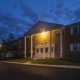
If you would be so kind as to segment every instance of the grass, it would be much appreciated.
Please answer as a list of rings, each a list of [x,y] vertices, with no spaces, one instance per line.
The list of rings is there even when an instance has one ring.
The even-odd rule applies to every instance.
[[[0,60],[5,61],[18,62],[23,63],[31,61],[32,62],[30,63],[36,64],[34,63],[39,64],[47,64],[60,65],[79,65],[80,67],[80,58],[71,58],[57,59],[39,59],[35,61],[34,60],[33,62],[31,58],[23,59],[25,58],[3,58],[5,59],[0,59]]]
[[[5,61],[18,62],[23,63],[33,60],[30,58],[25,59],[23,58],[4,58],[0,59],[1,61]]]
[[[31,62],[33,63],[44,64],[48,64],[61,65],[79,65],[80,67],[80,58],[63,58],[65,59],[60,60],[62,59],[41,59]]]

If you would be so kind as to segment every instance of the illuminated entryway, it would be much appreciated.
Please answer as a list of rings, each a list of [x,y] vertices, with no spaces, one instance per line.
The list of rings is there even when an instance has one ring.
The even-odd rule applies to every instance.
[[[35,59],[39,59],[43,58],[41,59],[50,58],[55,58],[55,44],[52,44],[52,52],[50,56],[50,44],[45,44],[47,45],[41,44],[37,45],[36,44],[35,51],[35,55],[34,57]]]
[[[52,30],[48,31],[45,31],[41,33],[33,34],[32,34],[28,37],[30,37],[30,52],[31,56],[29,57],[33,58],[37,58],[35,59],[42,58],[56,58],[55,55],[56,54],[57,54],[55,50],[55,43],[57,42],[53,42],[52,39]],[[58,57],[62,58],[62,27],[60,30],[60,56]],[[26,53],[27,55],[26,48],[26,44],[27,46],[26,42],[26,38],[29,36],[25,36],[24,39],[25,40],[24,47],[24,58],[26,58]],[[44,45],[46,44],[41,45],[43,44],[39,44],[43,42],[44,44],[47,40],[48,44]],[[36,34],[37,38],[35,36]],[[35,47],[35,52],[34,50]],[[35,46],[34,44],[35,42]],[[48,32],[49,32],[49,33],[48,34]],[[36,38],[36,39],[35,40],[35,38]],[[33,41],[33,39],[34,39],[34,40]],[[39,41],[39,42],[38,43],[38,41]]]

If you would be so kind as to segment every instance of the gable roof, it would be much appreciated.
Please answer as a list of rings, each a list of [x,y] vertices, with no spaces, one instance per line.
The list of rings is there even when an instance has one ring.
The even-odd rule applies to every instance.
[[[25,35],[29,35],[39,33],[44,30],[44,31],[48,31],[60,28],[64,25],[52,23],[44,22],[39,22],[32,27],[32,28],[27,31]]]

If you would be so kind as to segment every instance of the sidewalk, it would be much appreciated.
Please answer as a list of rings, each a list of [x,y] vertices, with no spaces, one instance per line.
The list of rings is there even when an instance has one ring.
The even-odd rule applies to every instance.
[[[8,63],[19,64],[27,65],[32,66],[36,66],[45,67],[58,68],[62,68],[75,69],[80,69],[80,66],[76,66],[66,65],[54,65],[42,64],[34,64],[30,62],[23,63],[17,62],[4,61],[0,61],[0,62],[4,63]]]

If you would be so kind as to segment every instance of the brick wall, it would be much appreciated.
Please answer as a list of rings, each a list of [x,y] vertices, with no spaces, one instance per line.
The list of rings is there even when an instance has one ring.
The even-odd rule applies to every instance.
[[[73,43],[80,43],[80,34],[71,34],[70,30],[71,31],[71,27],[73,27],[73,26],[77,26],[77,25],[71,25],[71,26],[69,26],[68,28],[65,28],[65,30],[64,30],[64,38],[63,38],[63,57],[80,57],[80,51],[72,51],[70,50],[70,44],[73,44]],[[79,24],[78,24],[79,25]]]

